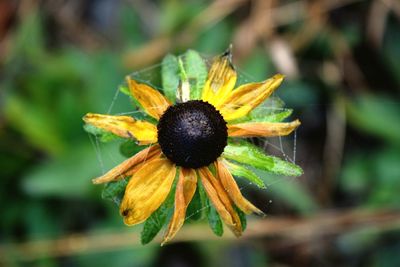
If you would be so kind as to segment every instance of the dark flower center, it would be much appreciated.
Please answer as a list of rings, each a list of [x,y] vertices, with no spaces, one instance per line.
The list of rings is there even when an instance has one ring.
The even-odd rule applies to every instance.
[[[164,154],[169,159],[177,165],[188,168],[197,168],[209,165],[219,157],[227,144],[227,128],[226,123],[221,114],[209,103],[198,100],[195,100],[177,104],[168,108],[160,119],[158,126],[158,141]]]

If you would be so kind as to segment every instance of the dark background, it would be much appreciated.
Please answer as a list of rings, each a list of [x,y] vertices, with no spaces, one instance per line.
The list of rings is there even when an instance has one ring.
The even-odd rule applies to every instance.
[[[400,266],[400,2],[396,0],[277,1],[271,0],[167,1],[101,0],[81,1],[75,0],[27,1],[0,1],[0,266],[285,266]],[[224,51],[232,42],[234,59],[240,74],[254,81],[262,80],[277,72],[285,74],[287,78],[276,94],[294,111],[292,118],[299,118],[303,123],[296,133],[296,148],[293,135],[283,140],[283,151],[291,156],[295,154],[297,163],[304,168],[305,174],[300,178],[264,177],[268,185],[268,190],[258,190],[254,186],[242,184],[243,192],[269,215],[263,221],[250,217],[248,229],[243,239],[236,239],[228,232],[221,238],[214,237],[206,222],[185,225],[172,244],[160,248],[158,241],[146,246],[139,245],[140,226],[129,228],[124,226],[113,203],[101,199],[101,186],[93,186],[89,180],[122,160],[116,143],[99,144],[83,131],[81,117],[87,112],[105,113],[114,102],[113,112],[130,110],[129,102],[122,96],[113,102],[117,88],[125,75],[159,63],[168,52],[179,54],[190,48],[195,49],[208,58]],[[280,149],[270,152],[282,157]],[[279,140],[268,140],[279,145]]]

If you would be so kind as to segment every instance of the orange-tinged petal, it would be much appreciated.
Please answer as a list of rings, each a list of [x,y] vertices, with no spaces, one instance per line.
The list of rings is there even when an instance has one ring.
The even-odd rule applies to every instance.
[[[219,180],[216,179],[208,169],[207,167],[203,167],[198,169],[201,180],[205,190],[208,196],[212,203],[224,222],[237,237],[241,236],[242,232],[242,228],[239,216],[232,206],[232,203],[228,195],[221,184]]]
[[[156,157],[160,157],[161,151],[159,145],[154,145],[139,152],[130,158],[127,159],[120,164],[109,171],[105,174],[99,177],[92,180],[93,184],[99,184],[114,181],[132,175],[134,170],[136,170],[142,166],[142,164],[155,158]]]
[[[228,125],[228,136],[233,137],[263,137],[284,136],[289,134],[293,131],[301,124],[299,120],[295,120],[295,121],[287,123],[258,122],[243,123]]]
[[[176,165],[167,159],[161,158],[163,159],[155,159],[152,161],[147,163],[133,175],[127,185],[123,199],[120,206],[120,212],[124,219],[124,223],[128,225],[132,225],[140,223],[144,221],[164,202],[170,191],[176,172]]]
[[[253,212],[259,215],[263,215],[264,213],[253,205],[248,200],[244,198],[236,182],[231,174],[225,165],[221,160],[216,160],[216,166],[218,177],[226,191],[237,207],[247,214],[249,214]]]
[[[252,83],[243,85],[233,91],[223,102],[220,107],[220,111],[226,121],[237,119],[242,117],[246,115],[270,96],[281,83],[283,81],[284,75],[278,74],[263,82],[257,83]]]
[[[171,104],[167,98],[165,97],[158,91],[145,84],[139,83],[129,77],[126,78],[130,91],[135,98],[142,106],[147,114],[158,120],[159,120],[162,115]]]
[[[197,182],[197,175],[194,169],[181,168],[180,170],[179,179],[176,187],[175,198],[175,207],[174,212],[163,240],[162,245],[171,240],[182,226],[185,220],[186,210],[196,190]]]
[[[129,116],[119,116],[98,114],[88,113],[82,118],[86,123],[107,131],[124,138],[134,138],[140,142],[140,144],[148,144],[157,142],[157,129],[155,125],[151,123],[144,121],[137,120]]]
[[[202,100],[206,101],[218,108],[231,93],[236,83],[237,75],[235,70],[231,62],[231,53],[229,49],[227,52],[220,56],[215,59],[210,69],[208,74],[208,78],[204,86],[202,93]]]

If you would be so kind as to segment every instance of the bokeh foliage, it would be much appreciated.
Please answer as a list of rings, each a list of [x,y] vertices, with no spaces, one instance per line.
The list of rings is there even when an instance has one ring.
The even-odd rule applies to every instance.
[[[113,101],[126,75],[161,62],[167,53],[180,54],[190,48],[200,51],[207,60],[224,50],[233,42],[235,59],[242,82],[262,80],[279,71],[288,76],[274,97],[287,103],[282,109],[303,121],[297,133],[296,163],[303,167],[305,173],[300,179],[290,179],[254,170],[263,180],[268,189],[259,189],[244,179],[239,179],[243,193],[268,213],[267,220],[290,218],[292,223],[323,214],[328,210],[340,213],[349,210],[366,210],[374,213],[377,222],[382,211],[397,212],[399,208],[400,171],[400,104],[399,100],[400,76],[400,29],[398,5],[386,9],[383,33],[369,32],[379,21],[370,18],[380,1],[349,1],[332,7],[324,1],[306,6],[306,1],[275,1],[273,17],[262,1],[226,1],[226,6],[209,1],[86,1],[67,1],[56,8],[48,1],[4,4],[0,28],[0,106],[1,110],[0,123],[0,253],[7,256],[6,266],[159,266],[174,266],[171,262],[175,259],[198,266],[230,264],[236,266],[264,266],[282,264],[298,266],[397,266],[399,262],[400,233],[398,227],[361,227],[330,236],[308,240],[298,240],[260,236],[236,243],[225,240],[183,243],[160,249],[156,246],[126,246],[121,249],[55,257],[50,255],[24,261],[19,250],[1,250],[10,244],[66,237],[72,233],[89,234],[111,230],[125,231],[135,237],[142,227],[125,228],[112,202],[101,199],[102,186],[92,186],[90,179],[100,174],[133,153],[135,145],[116,138],[109,142],[91,137],[82,129],[82,117],[87,111],[105,113],[111,108],[112,113],[129,112],[134,108],[129,98],[122,93]],[[159,65],[153,69],[139,73],[144,80],[154,79],[161,69]],[[269,140],[268,152],[281,157],[279,141]],[[293,137],[283,139],[283,150],[292,158]],[[220,233],[219,223],[210,208],[208,216],[215,232]],[[300,19],[289,12],[292,3]],[[251,140],[258,146],[264,145],[263,140]],[[279,57],[280,52],[289,57],[289,61]],[[155,78],[154,84],[161,87],[163,83]],[[258,25],[273,25],[265,29]],[[211,231],[204,225],[203,231]]]

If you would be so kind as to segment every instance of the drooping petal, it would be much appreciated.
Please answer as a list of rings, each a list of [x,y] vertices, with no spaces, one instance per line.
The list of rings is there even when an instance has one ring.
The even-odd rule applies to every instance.
[[[205,190],[208,196],[212,203],[224,222],[237,237],[241,236],[242,232],[242,228],[239,216],[232,206],[232,203],[227,193],[224,189],[219,180],[216,179],[208,169],[207,167],[203,167],[198,169],[201,180]]]
[[[142,164],[146,163],[151,160],[161,155],[161,151],[159,145],[154,145],[143,150],[131,157],[127,159],[109,171],[105,174],[99,177],[92,180],[93,184],[98,184],[105,183],[117,180],[125,177],[130,176],[142,166]]]
[[[145,84],[139,83],[129,77],[126,78],[130,91],[135,98],[142,106],[147,114],[158,120],[159,120],[162,115],[165,111],[171,104],[167,98],[165,97],[158,91]]]
[[[180,170],[179,179],[176,187],[175,198],[175,206],[174,213],[172,217],[165,235],[162,244],[164,244],[173,238],[178,231],[182,226],[185,220],[186,210],[196,190],[197,182],[197,175],[194,169],[181,168]]]
[[[289,134],[293,131],[301,124],[299,120],[297,120],[287,123],[279,123],[263,122],[243,123],[228,125],[228,136],[233,137],[263,137],[284,136]]]
[[[163,159],[155,159],[152,161],[147,163],[132,176],[125,190],[124,196],[120,206],[120,212],[124,219],[124,223],[128,225],[132,225],[140,223],[144,221],[163,203],[171,189],[172,184],[176,173],[176,165],[167,159],[161,158]]]
[[[223,186],[230,197],[238,208],[247,214],[249,214],[253,212],[259,215],[263,215],[264,213],[252,204],[245,198],[243,196],[236,182],[222,160],[216,160],[216,167],[218,176]]]
[[[252,110],[260,104],[273,93],[276,88],[280,85],[283,80],[284,76],[280,74],[278,74],[263,82],[246,84],[241,86],[232,92],[229,96],[223,103],[221,103],[220,111],[224,118],[224,119],[228,121],[240,118],[248,114]]]
[[[223,54],[215,59],[210,69],[208,74],[208,78],[204,86],[202,93],[202,100],[206,101],[218,108],[231,93],[236,83],[237,75],[235,70],[231,62],[231,51],[229,50]]]
[[[124,138],[134,138],[140,142],[143,145],[157,142],[157,129],[155,125],[151,123],[144,121],[137,120],[129,116],[119,116],[98,114],[88,113],[82,118],[86,123],[107,131]]]

